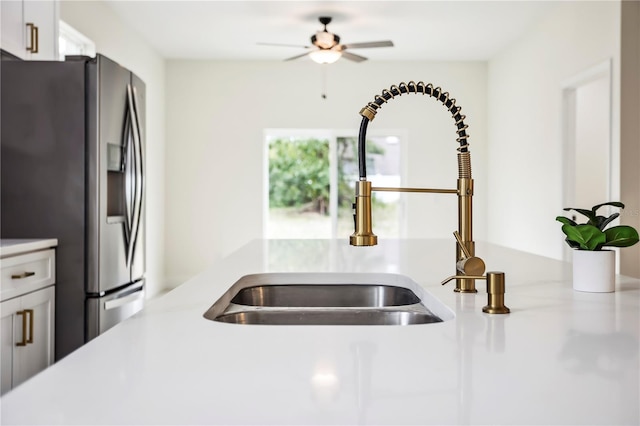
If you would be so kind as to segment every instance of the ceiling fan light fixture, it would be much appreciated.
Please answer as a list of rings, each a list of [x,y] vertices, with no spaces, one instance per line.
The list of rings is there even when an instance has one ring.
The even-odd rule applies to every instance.
[[[311,49],[305,53],[299,54],[285,59],[285,61],[289,61],[309,56],[315,62],[321,64],[330,64],[335,62],[342,57],[347,60],[355,62],[361,62],[368,59],[365,57],[351,52],[352,49],[387,47],[393,47],[393,43],[389,40],[366,42],[343,44],[340,43],[340,37],[337,35],[328,31],[326,26],[332,21],[332,17],[319,17],[320,23],[324,25],[324,29],[315,33],[311,37],[311,45],[301,46],[297,46],[306,49]],[[289,45],[269,43],[258,43],[285,46],[294,46]]]
[[[313,44],[322,49],[329,49],[335,46],[339,41],[339,37],[334,34],[330,33],[326,31],[319,31],[313,36],[311,40]]]
[[[339,50],[327,49],[321,49],[319,50],[313,51],[309,53],[309,57],[315,62],[321,64],[330,64],[336,62],[343,55]]]

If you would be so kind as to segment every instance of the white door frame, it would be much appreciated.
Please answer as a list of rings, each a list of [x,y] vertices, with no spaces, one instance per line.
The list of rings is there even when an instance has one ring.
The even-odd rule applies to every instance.
[[[612,60],[608,59],[587,69],[568,79],[562,83],[562,113],[563,167],[563,207],[590,207],[588,206],[575,206],[575,186],[573,178],[576,171],[576,159],[574,154],[576,147],[576,90],[584,85],[604,77],[608,80],[609,90],[608,96],[603,95],[602,101],[607,103],[609,112],[608,118],[609,170],[609,183],[607,193],[607,199],[612,202],[611,196],[619,192],[619,179],[615,172],[618,168],[613,145],[613,135],[612,98],[613,94],[612,81]],[[571,259],[571,250],[565,243],[563,253],[563,258],[566,262]]]

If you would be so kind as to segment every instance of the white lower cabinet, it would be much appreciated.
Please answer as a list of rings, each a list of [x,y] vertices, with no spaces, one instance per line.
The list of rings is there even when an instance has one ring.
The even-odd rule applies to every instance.
[[[55,249],[48,249],[8,255],[3,254],[0,260],[0,367],[1,395],[7,392],[54,363],[55,317]],[[8,251],[17,245],[5,246],[3,241],[2,251]]]
[[[54,285],[44,289],[0,303],[2,344],[1,349],[2,371],[2,393],[6,392],[52,364],[54,359],[54,324],[55,294]]]

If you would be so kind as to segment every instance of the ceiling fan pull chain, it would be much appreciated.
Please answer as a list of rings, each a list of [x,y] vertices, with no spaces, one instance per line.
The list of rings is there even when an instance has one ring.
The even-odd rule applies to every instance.
[[[322,99],[326,99],[327,97],[327,64],[321,64],[322,80],[321,85],[322,83],[321,91],[321,95]]]

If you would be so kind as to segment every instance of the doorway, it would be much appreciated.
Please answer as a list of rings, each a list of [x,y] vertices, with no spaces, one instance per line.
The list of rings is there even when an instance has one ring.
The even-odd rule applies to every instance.
[[[611,100],[611,60],[607,61],[588,69],[569,80],[563,86],[563,107],[564,111],[563,122],[564,135],[563,184],[563,207],[589,208],[597,204],[612,201],[613,187],[613,167]],[[564,245],[563,258],[567,261],[571,259],[571,249]],[[572,217],[580,222],[585,218],[582,217]]]

